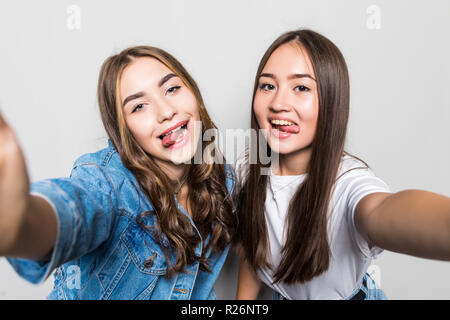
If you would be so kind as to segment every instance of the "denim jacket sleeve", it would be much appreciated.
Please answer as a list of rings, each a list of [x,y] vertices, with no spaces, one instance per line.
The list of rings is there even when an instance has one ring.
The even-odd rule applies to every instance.
[[[52,252],[50,261],[36,261],[17,258],[8,258],[9,263],[21,277],[33,283],[40,283],[47,279],[54,269],[63,264],[79,257],[95,249],[105,241],[109,236],[113,227],[117,203],[116,191],[110,175],[103,166],[93,163],[78,164],[76,163],[69,178],[50,179],[32,183],[31,188],[31,193],[44,198],[50,203],[54,210],[57,220],[57,238]]]

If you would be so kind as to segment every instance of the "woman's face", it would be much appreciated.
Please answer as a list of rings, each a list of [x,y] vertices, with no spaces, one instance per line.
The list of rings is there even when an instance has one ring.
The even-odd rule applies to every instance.
[[[198,104],[194,94],[173,71],[156,59],[148,57],[141,57],[134,60],[125,68],[120,79],[120,96],[124,110],[126,124],[140,146],[160,164],[172,166],[191,160],[195,153],[200,133]]]
[[[258,87],[255,94],[253,107],[259,127],[266,130],[265,136],[271,149],[281,155],[286,155],[309,148],[315,136],[318,114],[318,93],[313,66],[305,50],[300,48],[297,43],[287,43],[282,45],[273,52],[263,69],[259,79]]]

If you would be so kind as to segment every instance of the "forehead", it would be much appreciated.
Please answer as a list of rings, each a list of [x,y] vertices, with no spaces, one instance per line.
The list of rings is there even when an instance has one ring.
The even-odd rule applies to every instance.
[[[132,91],[139,91],[153,86],[157,86],[160,79],[167,74],[172,72],[171,70],[157,59],[149,57],[139,57],[134,59],[123,71],[119,81],[120,87],[120,91],[122,96],[126,93]]]
[[[282,77],[297,73],[300,74],[307,74],[314,75],[314,68],[307,52],[305,48],[298,44],[293,42],[289,42],[282,45],[275,50],[271,55],[263,69],[262,73],[270,73],[275,75],[278,77]]]

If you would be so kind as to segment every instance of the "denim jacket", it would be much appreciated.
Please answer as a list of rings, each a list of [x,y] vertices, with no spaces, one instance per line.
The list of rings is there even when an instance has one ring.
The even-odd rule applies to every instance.
[[[152,206],[141,190],[133,174],[124,167],[119,155],[109,140],[108,147],[97,152],[81,156],[75,163],[69,178],[48,179],[31,184],[31,193],[46,198],[56,212],[58,226],[57,239],[49,261],[36,261],[17,258],[8,258],[9,263],[21,277],[33,283],[43,282],[56,268],[54,288],[47,298],[52,299],[215,299],[215,291],[213,287],[227,255],[229,246],[223,251],[215,254],[207,253],[211,272],[201,271],[198,262],[188,265],[185,272],[176,274],[169,279],[165,276],[167,267],[166,259],[154,236],[150,231],[140,228],[136,221],[136,217],[140,212],[152,210]],[[227,189],[232,194],[234,186],[234,174],[230,166],[227,166]],[[200,256],[203,242],[210,240],[202,238],[198,235],[201,240],[195,252]],[[155,216],[149,216],[143,221],[148,225],[154,224]],[[186,211],[178,204],[181,211],[188,216],[197,233],[198,231]]]

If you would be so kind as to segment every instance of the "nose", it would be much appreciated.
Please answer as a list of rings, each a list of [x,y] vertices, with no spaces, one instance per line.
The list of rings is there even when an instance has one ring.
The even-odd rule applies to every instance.
[[[161,123],[167,120],[171,120],[177,112],[177,111],[176,107],[166,101],[162,99],[158,102],[157,106],[158,114],[158,122]]]
[[[292,109],[292,105],[290,101],[289,100],[289,93],[287,89],[281,88],[276,92],[276,93],[273,98],[269,107],[273,112],[281,112],[285,111],[287,112],[291,110]]]

